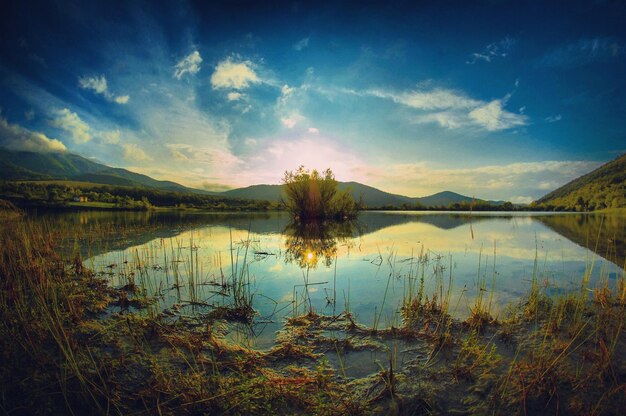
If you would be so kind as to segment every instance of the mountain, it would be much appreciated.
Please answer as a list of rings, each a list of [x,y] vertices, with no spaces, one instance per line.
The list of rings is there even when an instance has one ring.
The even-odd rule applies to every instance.
[[[580,211],[591,211],[597,209],[626,207],[626,154],[625,154],[601,166],[595,170],[574,180],[542,197],[533,204],[545,207],[549,206]]]
[[[355,200],[361,199],[366,206],[373,207],[394,206],[398,207],[403,205],[414,206],[416,205],[416,198],[412,198],[405,196],[385,192],[373,187],[356,182],[340,182],[338,188],[343,191],[349,191]]]
[[[349,190],[355,200],[361,199],[366,207],[400,207],[405,206],[414,207],[418,204],[427,207],[446,207],[451,204],[458,203],[471,203],[473,198],[448,191],[440,192],[429,196],[421,197],[411,197],[395,194],[385,192],[373,187],[356,182],[339,182],[338,188],[341,190]],[[223,192],[218,195],[226,196],[224,197],[257,200],[268,200],[272,202],[279,202],[283,196],[283,185],[254,185],[248,187],[235,189]],[[495,205],[500,205],[504,201],[485,201],[476,199],[476,202],[486,202]]]
[[[472,203],[472,197],[469,197],[449,191],[444,191],[429,196],[418,198],[417,199],[422,205],[427,206],[446,206],[452,203]]]
[[[9,151],[0,147],[0,179],[11,180],[69,180],[121,186],[146,187],[161,190],[195,192],[204,192],[169,181],[162,181],[154,179],[146,175],[136,173],[120,168],[115,168],[94,162],[79,155],[68,153],[41,153],[22,151]]]
[[[404,204],[413,206],[417,203],[414,198],[398,195],[388,193],[372,187],[355,182],[339,182],[338,187],[341,191],[349,190],[356,201],[361,198],[365,205],[371,207],[394,206],[400,206]],[[220,194],[226,197],[256,200],[268,200],[272,202],[278,202],[284,197],[283,190],[283,185],[255,185],[247,187],[235,189],[223,192]]]
[[[233,198],[256,200],[266,200],[272,202],[279,202],[283,194],[283,185],[269,185],[263,184],[261,185],[254,185],[243,188],[239,188],[226,191],[219,193],[215,193],[226,197]]]
[[[174,182],[156,180],[148,176],[136,173],[120,168],[113,168],[90,160],[78,155],[69,153],[40,153],[21,151],[11,151],[0,148],[0,180],[69,180],[118,186],[143,187],[160,190],[191,192],[224,197],[251,200],[266,200],[272,202],[279,202],[283,194],[283,185],[257,185],[220,192],[208,192],[186,187]],[[419,205],[427,207],[446,207],[451,204],[460,203],[471,203],[472,198],[449,191],[445,191],[419,198],[389,193],[357,182],[339,182],[339,190],[349,190],[355,200],[361,199],[366,207],[415,207]],[[503,201],[483,201],[476,198],[476,202],[487,202],[497,206]]]

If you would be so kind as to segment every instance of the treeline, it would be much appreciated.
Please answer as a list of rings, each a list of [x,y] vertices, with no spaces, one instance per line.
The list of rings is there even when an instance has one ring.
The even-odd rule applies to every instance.
[[[99,185],[58,183],[16,182],[0,182],[0,198],[9,200],[20,206],[39,206],[63,208],[72,206],[74,201],[82,197],[91,203],[98,203],[109,204],[112,208],[138,210],[147,210],[154,207],[191,208],[214,210],[257,211],[276,209],[278,205],[265,201],[254,201],[226,198],[217,196],[171,191],[166,191],[135,187],[123,187],[108,185]]]
[[[368,210],[399,210],[436,211],[521,211],[528,210],[528,207],[524,206],[515,205],[510,202],[506,202],[502,204],[491,204],[483,202],[475,202],[473,205],[468,202],[459,202],[446,205],[430,206],[426,206],[419,204],[409,205],[411,204],[402,204],[401,206],[387,205],[379,207],[367,207]]]
[[[583,212],[599,210],[609,208],[622,208],[626,207],[626,183],[623,178],[621,183],[610,184],[598,183],[588,184],[583,187],[567,195],[534,204],[531,206],[538,208],[551,211],[572,211]]]
[[[576,179],[539,199],[535,206],[542,209],[561,211],[591,211],[609,208],[626,208],[626,154],[625,154],[606,164],[588,174]]]

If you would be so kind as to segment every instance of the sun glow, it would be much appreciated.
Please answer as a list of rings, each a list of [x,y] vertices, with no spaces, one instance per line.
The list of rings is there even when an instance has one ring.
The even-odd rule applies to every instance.
[[[269,142],[263,151],[250,160],[256,168],[243,173],[238,174],[239,181],[246,184],[264,182],[273,183],[282,176],[285,171],[294,169],[301,165],[309,169],[316,169],[320,172],[328,168],[332,169],[338,180],[347,181],[351,180],[362,181],[366,178],[354,173],[364,170],[367,164],[350,149],[332,142],[331,140],[321,137],[314,138],[300,138],[287,140],[281,139]]]

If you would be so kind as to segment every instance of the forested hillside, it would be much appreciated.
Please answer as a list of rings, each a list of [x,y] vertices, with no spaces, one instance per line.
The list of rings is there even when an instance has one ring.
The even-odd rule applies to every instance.
[[[534,205],[548,209],[563,210],[590,211],[607,208],[621,208],[626,207],[626,154],[625,154],[589,173],[576,179],[561,187],[551,192],[535,202]]]

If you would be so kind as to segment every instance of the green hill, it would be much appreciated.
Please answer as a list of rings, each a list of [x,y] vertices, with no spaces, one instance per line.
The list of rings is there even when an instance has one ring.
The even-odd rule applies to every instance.
[[[256,200],[266,200],[272,202],[279,202],[283,196],[283,185],[269,185],[263,184],[261,185],[254,185],[242,188],[233,189],[219,193],[221,195],[228,197],[245,199]]]
[[[404,206],[415,207],[417,204],[417,199],[404,196],[385,192],[373,187],[356,182],[342,182],[338,185],[340,190],[349,190],[355,200],[363,199],[362,200],[366,207],[376,207],[393,206],[397,207]]]
[[[376,188],[356,182],[339,182],[338,188],[341,190],[349,190],[355,200],[361,199],[365,206],[370,208],[393,207],[447,207],[452,204],[470,204],[473,198],[448,191],[440,192],[429,196],[421,197],[411,197],[385,192]],[[230,190],[219,194],[226,197],[256,200],[266,200],[272,202],[279,202],[283,196],[283,185],[254,185],[247,187]],[[475,203],[488,203],[494,205],[501,205],[504,201],[487,201],[476,199]]]
[[[0,148],[0,180],[60,180],[138,188],[147,188],[164,191],[188,192],[226,198],[233,198],[262,201],[279,202],[283,196],[283,185],[257,185],[221,192],[209,192],[186,187],[175,182],[158,180],[120,168],[113,168],[70,153],[40,153],[20,151],[11,151]],[[392,208],[447,207],[453,204],[463,204],[468,207],[473,198],[448,191],[444,191],[425,197],[411,197],[390,193],[356,182],[340,182],[338,186],[340,190],[349,190],[355,200],[361,199],[365,206],[371,208]],[[484,201],[476,198],[476,204],[485,203],[493,205],[501,205],[503,201]]]
[[[340,182],[338,185],[339,190],[349,190],[355,200],[361,198],[366,206],[382,207],[387,205],[392,206],[400,206],[404,204],[411,206],[415,206],[416,202],[414,198],[387,193],[378,189],[355,182]],[[273,202],[278,202],[284,197],[283,190],[283,185],[255,185],[247,187],[235,189],[223,192],[221,195],[228,197],[258,200],[267,200]]]
[[[593,171],[572,181],[561,187],[549,193],[533,204],[537,206],[549,209],[588,211],[607,208],[621,208],[626,207],[626,153],[616,159],[605,164]]]
[[[471,203],[473,198],[466,196],[449,191],[444,191],[426,197],[416,198],[422,205],[427,206],[434,206],[432,207],[441,206],[447,206],[452,203]]]
[[[21,151],[9,151],[0,147],[0,179],[9,180],[49,180],[54,179],[96,183],[120,186],[145,187],[161,190],[203,192],[195,189],[189,188],[174,182],[156,180],[148,176],[132,172],[125,169],[110,167],[90,160],[78,155],[69,153],[41,153]]]

